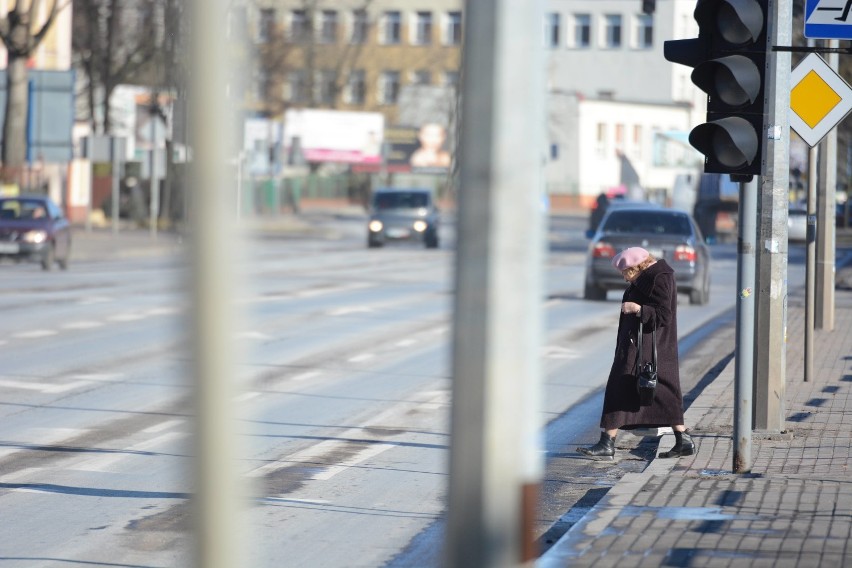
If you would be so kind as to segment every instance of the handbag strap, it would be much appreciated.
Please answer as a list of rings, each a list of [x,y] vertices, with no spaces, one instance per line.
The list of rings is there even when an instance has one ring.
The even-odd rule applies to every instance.
[[[641,361],[643,342],[643,323],[641,319],[641,310],[640,312],[640,318],[637,342],[637,346],[636,365],[637,371],[641,369]],[[652,359],[653,367],[656,371],[657,365],[657,355],[656,332],[656,327],[652,331]]]

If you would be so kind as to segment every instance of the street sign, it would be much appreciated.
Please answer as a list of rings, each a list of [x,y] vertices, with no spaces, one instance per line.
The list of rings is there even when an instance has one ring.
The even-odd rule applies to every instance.
[[[811,53],[792,71],[791,78],[792,89],[790,95],[790,125],[809,146],[813,147],[852,110],[852,89],[819,55]]]
[[[805,13],[804,36],[808,38],[823,39],[852,39],[852,12],[850,12],[852,1],[848,0],[806,0]]]

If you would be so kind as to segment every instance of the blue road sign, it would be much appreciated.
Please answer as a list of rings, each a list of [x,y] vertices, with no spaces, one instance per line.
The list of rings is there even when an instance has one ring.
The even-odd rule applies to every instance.
[[[804,36],[808,38],[821,39],[852,39],[852,0],[806,0],[805,13]]]

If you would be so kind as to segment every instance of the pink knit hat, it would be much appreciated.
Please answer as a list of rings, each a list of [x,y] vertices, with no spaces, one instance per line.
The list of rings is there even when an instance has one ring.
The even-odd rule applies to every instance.
[[[638,265],[649,257],[649,253],[646,249],[639,247],[630,247],[617,254],[613,259],[612,262],[613,267],[620,271],[637,266]]]

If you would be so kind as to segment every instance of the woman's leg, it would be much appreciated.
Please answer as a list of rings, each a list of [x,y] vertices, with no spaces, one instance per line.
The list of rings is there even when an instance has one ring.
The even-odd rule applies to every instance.
[[[613,459],[615,447],[615,440],[618,430],[616,429],[601,431],[600,440],[594,445],[587,448],[577,448],[578,452],[587,456],[598,459]]]
[[[674,447],[669,451],[660,453],[658,457],[665,458],[675,458],[692,455],[695,450],[695,445],[690,435],[686,433],[686,429],[684,425],[672,425],[676,442]]]

